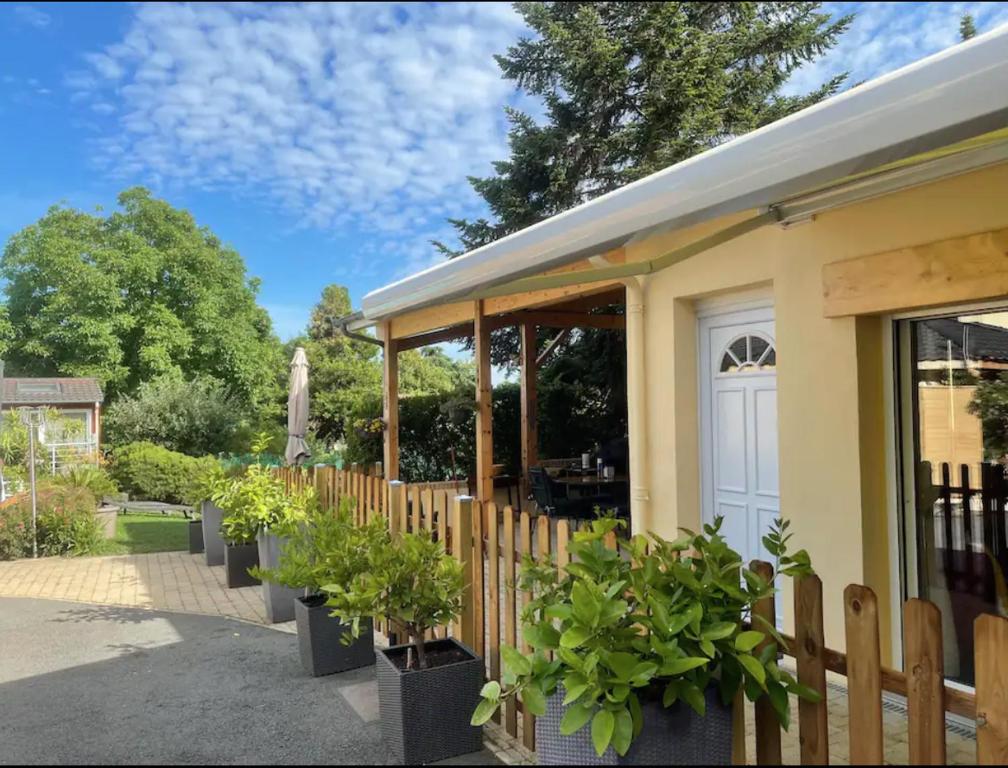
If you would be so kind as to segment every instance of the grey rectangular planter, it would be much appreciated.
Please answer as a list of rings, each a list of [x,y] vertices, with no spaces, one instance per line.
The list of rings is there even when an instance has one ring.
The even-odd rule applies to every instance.
[[[225,544],[220,531],[224,511],[210,501],[203,501],[201,508],[204,549],[207,566],[225,565]]]
[[[202,520],[190,520],[188,526],[189,554],[196,554],[204,552],[203,531],[203,525]]]
[[[562,704],[564,695],[562,684],[555,693],[547,699],[546,715],[535,719],[536,749],[539,765],[730,765],[732,746],[732,707],[723,705],[716,686],[710,686],[705,690],[706,714],[703,718],[681,700],[667,708],[662,705],[660,691],[655,696],[647,697],[639,692],[643,719],[643,729],[624,757],[620,757],[611,747],[600,757],[592,744],[590,723],[570,736],[560,735],[559,726],[566,708]]]
[[[330,615],[331,611],[325,604],[327,598],[321,594],[297,599],[293,605],[297,629],[300,657],[304,669],[313,676],[322,676],[342,672],[375,664],[374,636],[371,620],[367,621],[366,628],[360,637],[349,645],[342,644],[341,639],[348,627],[338,619]]]
[[[458,660],[421,670],[402,670],[394,661],[405,659],[408,644],[378,650],[376,662],[382,734],[385,742],[399,762],[411,765],[432,762],[478,751],[482,748],[482,728],[469,724],[472,714],[480,700],[479,693],[483,684],[484,671],[483,660],[464,645],[453,639],[444,639],[425,643],[430,662],[435,663],[439,654],[455,652],[461,656]]]
[[[258,549],[255,543],[237,545],[229,544],[225,547],[226,584],[228,588],[236,588],[260,585],[260,581],[248,574],[248,569],[259,565]]]
[[[280,584],[264,581],[262,585],[267,622],[272,623],[286,622],[294,620],[294,604],[296,599],[303,594],[303,590],[291,588]],[[286,539],[261,531],[257,538],[258,554],[260,566],[264,569],[276,569],[279,565],[279,559],[282,547]]]

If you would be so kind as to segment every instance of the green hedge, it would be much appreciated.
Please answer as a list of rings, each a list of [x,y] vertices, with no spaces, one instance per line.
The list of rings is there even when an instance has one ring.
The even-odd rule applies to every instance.
[[[166,503],[191,504],[199,501],[197,485],[201,476],[218,461],[212,457],[196,458],[172,451],[148,442],[138,442],[115,448],[110,467],[111,475],[132,498],[161,501]]]
[[[400,477],[407,482],[429,481],[471,477],[475,469],[475,410],[472,391],[401,397],[399,406]],[[575,456],[624,433],[626,422],[625,399],[621,392],[602,392],[559,376],[547,385],[540,387],[538,401],[539,452],[542,458]],[[494,462],[504,465],[507,473],[517,475],[520,471],[520,386],[513,382],[504,382],[493,389]],[[345,462],[369,464],[382,460],[384,432],[381,427],[382,404],[379,395],[362,400],[352,412],[347,424]],[[455,460],[453,473],[452,448]]]

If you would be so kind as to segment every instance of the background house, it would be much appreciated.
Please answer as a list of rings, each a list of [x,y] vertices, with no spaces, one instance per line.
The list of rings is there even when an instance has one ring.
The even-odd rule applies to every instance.
[[[49,460],[54,468],[65,461],[67,456],[96,455],[100,437],[101,411],[104,395],[97,379],[88,377],[72,378],[3,378],[1,410],[7,411],[25,407],[47,407],[57,412],[60,418],[47,424],[40,432],[40,440],[47,448]]]

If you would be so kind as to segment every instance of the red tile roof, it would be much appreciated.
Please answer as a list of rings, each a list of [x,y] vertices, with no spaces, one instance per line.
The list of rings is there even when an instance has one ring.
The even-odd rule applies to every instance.
[[[27,378],[3,378],[1,406],[19,405],[52,405],[103,402],[104,395],[96,378],[43,378],[29,377]]]

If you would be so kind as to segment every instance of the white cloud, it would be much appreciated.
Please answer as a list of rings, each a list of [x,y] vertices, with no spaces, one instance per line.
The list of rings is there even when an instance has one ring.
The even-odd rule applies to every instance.
[[[888,2],[884,3],[825,3],[825,11],[837,15],[853,11],[855,19],[850,29],[841,38],[836,48],[814,63],[804,67],[793,75],[785,90],[789,93],[808,92],[844,70],[850,73],[848,83],[852,85],[892,71],[960,42],[959,19],[967,12],[973,15],[979,32],[983,33],[1008,22],[1008,3],[1000,2],[905,3]]]
[[[502,78],[493,56],[514,42],[525,27],[507,4],[439,4],[176,5],[141,4],[121,42],[86,56],[87,67],[66,79],[81,103],[115,121],[96,145],[97,163],[112,176],[137,177],[148,183],[220,190],[263,199],[293,215],[300,224],[334,232],[349,227],[374,233],[369,246],[346,258],[342,267],[381,273],[429,264],[436,257],[428,239],[449,236],[444,217],[481,213],[482,203],[467,185],[466,176],[489,174],[492,161],[506,156],[506,124],[501,106],[517,99],[512,84]]]
[[[48,26],[51,22],[51,16],[35,7],[30,5],[16,5],[13,10],[15,15],[21,22],[40,29]]]

